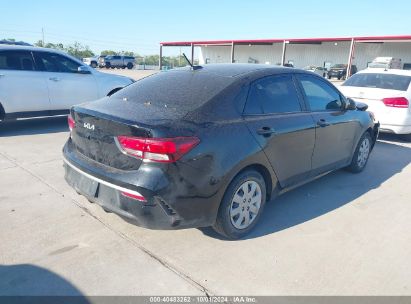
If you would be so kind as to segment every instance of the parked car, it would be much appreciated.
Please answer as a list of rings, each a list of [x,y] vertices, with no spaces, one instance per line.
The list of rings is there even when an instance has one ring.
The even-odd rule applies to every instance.
[[[99,60],[100,56],[95,56],[91,57],[87,57],[82,59],[83,63],[92,67],[92,68],[96,68],[98,65]]]
[[[395,69],[402,69],[403,66],[402,61],[402,60],[398,58],[388,57],[376,57],[372,62],[368,64],[368,68],[376,68]]]
[[[134,67],[135,61],[135,57],[130,56],[126,56],[110,55],[111,56],[106,56],[104,59],[104,66],[107,68],[126,68],[131,69]]]
[[[264,65],[244,64],[211,64],[159,73],[143,79],[109,97],[73,107],[69,119],[71,134],[63,150],[66,182],[91,201],[99,204],[107,211],[113,212],[140,226],[158,229],[171,229],[212,226],[223,236],[233,239],[243,237],[255,226],[263,211],[265,203],[298,184],[311,180],[332,170],[347,168],[353,172],[363,171],[378,134],[378,124],[374,122],[365,105],[358,105],[347,99],[330,83],[322,77],[301,70]]]
[[[384,68],[371,68],[359,72],[344,82],[340,89],[346,96],[358,101],[366,103],[369,107],[370,111],[374,113],[376,117],[381,123],[381,132],[385,132],[399,134],[406,140],[411,141],[411,110],[410,106],[411,94],[411,71],[394,69],[388,70]]]
[[[339,79],[338,80],[342,79],[346,79],[347,69],[348,65],[346,64],[335,64],[335,65],[331,67],[327,74],[328,79],[335,78]],[[357,67],[354,65],[351,66],[350,76],[355,75],[353,74],[357,73]]]
[[[2,45],[0,49],[0,121],[25,117],[34,117],[67,114],[71,106],[88,101],[95,100],[113,93],[133,82],[130,78],[102,73],[87,66],[77,59],[59,51],[44,48],[21,46],[8,46]]]
[[[105,67],[105,57],[106,59],[107,55],[100,55],[98,59],[98,67],[101,68]]]
[[[308,66],[304,68],[304,70],[309,71],[315,73],[320,76],[325,77],[326,77],[327,73],[327,69],[325,67],[317,66]]]

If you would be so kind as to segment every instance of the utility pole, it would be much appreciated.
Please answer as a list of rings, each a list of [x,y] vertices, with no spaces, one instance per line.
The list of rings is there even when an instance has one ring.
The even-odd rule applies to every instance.
[[[45,40],[44,35],[44,28],[42,28],[42,44],[43,48],[45,45],[45,41],[44,38]]]

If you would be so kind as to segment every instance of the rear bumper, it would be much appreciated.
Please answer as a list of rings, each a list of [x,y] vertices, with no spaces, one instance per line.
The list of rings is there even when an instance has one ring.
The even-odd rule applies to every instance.
[[[345,73],[344,72],[334,71],[330,71],[326,74],[330,77],[340,77],[344,76]]]
[[[380,128],[380,132],[385,133],[404,134],[411,134],[411,125],[400,125],[384,124],[382,123]]]
[[[129,222],[135,225],[151,229],[175,229],[204,227],[213,225],[217,214],[220,198],[217,194],[210,196],[205,196],[200,193],[193,193],[192,183],[189,188],[184,182],[177,184],[166,172],[160,174],[158,170],[151,172],[146,168],[129,172],[110,172],[77,157],[75,152],[70,150],[66,144],[63,150],[64,158],[65,179],[70,186],[90,201],[96,203],[101,206],[107,211],[113,212]],[[144,196],[146,203],[123,195],[122,191]]]
[[[119,187],[88,175],[76,168],[65,159],[64,165],[65,171],[65,179],[69,185],[75,189],[80,194],[84,196],[90,201],[99,205],[105,210],[115,213],[124,219],[138,226],[154,229],[169,229],[178,228],[182,221],[176,216],[169,212],[169,214],[161,207],[159,203],[153,203],[153,201],[149,204],[123,196]],[[89,190],[94,183],[96,185],[95,192],[91,193]]]

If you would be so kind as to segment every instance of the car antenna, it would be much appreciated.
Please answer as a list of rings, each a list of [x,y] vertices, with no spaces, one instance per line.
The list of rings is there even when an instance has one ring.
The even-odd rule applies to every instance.
[[[190,61],[187,57],[185,53],[182,53],[185,59],[191,67],[193,69],[191,70],[201,69],[202,67],[198,65],[194,66],[196,65],[193,65],[192,61],[191,63]]]

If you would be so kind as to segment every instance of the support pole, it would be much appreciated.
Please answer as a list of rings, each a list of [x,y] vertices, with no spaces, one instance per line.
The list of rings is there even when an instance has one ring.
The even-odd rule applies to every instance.
[[[235,45],[234,42],[232,42],[231,49],[231,63],[234,63],[235,61],[234,56],[235,52],[234,54]]]
[[[348,60],[347,70],[346,73],[346,79],[350,77],[351,69],[353,58],[355,46],[355,42],[353,37],[351,40],[350,50]]]
[[[191,63],[194,67],[194,45],[195,44],[191,43]]]
[[[159,69],[161,72],[162,68],[162,47],[164,46],[160,45],[159,60]]]
[[[286,51],[286,46],[288,42],[289,41],[285,41],[284,39],[283,44],[282,55],[281,64],[283,67],[285,63]]]

